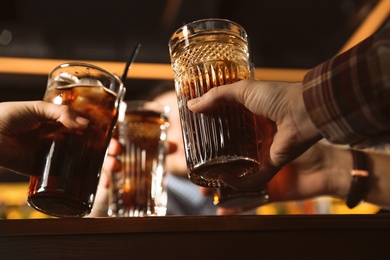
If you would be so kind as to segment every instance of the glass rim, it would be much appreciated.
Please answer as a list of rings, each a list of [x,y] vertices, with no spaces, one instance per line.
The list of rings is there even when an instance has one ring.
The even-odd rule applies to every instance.
[[[49,81],[53,76],[56,71],[70,67],[77,67],[90,68],[96,70],[105,74],[108,78],[112,78],[118,84],[114,84],[116,85],[115,90],[111,89],[106,86],[103,87],[105,88],[116,93],[117,97],[121,100],[123,99],[126,93],[126,89],[123,82],[122,81],[118,76],[96,65],[90,63],[82,62],[74,61],[76,62],[68,62],[57,65],[56,67],[52,69],[48,75]]]
[[[120,78],[116,75],[96,65],[90,63],[82,62],[68,62],[60,64],[51,70],[49,74],[49,79],[55,71],[62,68],[65,68],[73,66],[88,67],[98,70],[107,74],[111,76],[121,83],[120,85],[124,86],[123,85],[123,83]]]
[[[119,116],[118,121],[123,121],[124,119],[124,115],[129,112],[134,111],[154,111],[160,113],[160,115],[164,117],[169,118],[170,112],[170,107],[159,102],[154,100],[141,99],[137,99],[133,100],[129,99],[131,100],[123,100],[120,102],[119,109]],[[136,105],[132,107],[129,106],[133,104],[133,105]]]
[[[207,18],[193,21],[182,26],[173,33],[170,38],[168,44],[171,51],[175,46],[184,39],[189,38],[199,33],[212,33],[217,30],[231,34],[241,38],[246,41],[248,37],[246,30],[239,24],[233,21],[227,19],[219,18]]]

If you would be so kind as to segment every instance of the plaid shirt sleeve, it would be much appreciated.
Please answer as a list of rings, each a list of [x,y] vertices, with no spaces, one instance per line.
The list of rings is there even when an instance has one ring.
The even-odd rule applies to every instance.
[[[324,137],[329,141],[335,143],[362,146],[368,146],[383,142],[389,141],[390,131],[390,21],[381,30],[349,50],[323,63],[312,69],[305,75],[303,83],[304,88],[303,95],[306,108],[312,120]]]

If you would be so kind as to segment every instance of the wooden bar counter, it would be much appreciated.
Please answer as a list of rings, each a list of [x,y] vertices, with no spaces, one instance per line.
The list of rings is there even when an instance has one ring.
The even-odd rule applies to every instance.
[[[0,220],[0,259],[193,259],[335,259],[390,259],[390,217],[387,213],[376,215],[278,215],[256,216],[222,216],[173,217],[113,218],[78,218],[56,219]]]

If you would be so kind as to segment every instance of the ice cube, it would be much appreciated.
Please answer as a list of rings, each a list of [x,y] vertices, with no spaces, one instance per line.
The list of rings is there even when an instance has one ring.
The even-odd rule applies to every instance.
[[[99,80],[91,78],[82,78],[80,79],[79,79],[78,83],[79,85],[92,86],[103,86],[103,85]]]
[[[79,79],[77,77],[66,72],[62,72],[53,80],[55,81],[62,82],[70,84],[74,84],[78,83]]]

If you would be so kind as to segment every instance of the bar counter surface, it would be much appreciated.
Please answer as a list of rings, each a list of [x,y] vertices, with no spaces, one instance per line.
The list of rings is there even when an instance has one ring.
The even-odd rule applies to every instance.
[[[0,220],[0,259],[142,259],[307,259],[390,259],[390,214],[378,214],[376,215],[279,215],[245,216],[153,217],[131,218],[78,218],[14,220]]]

